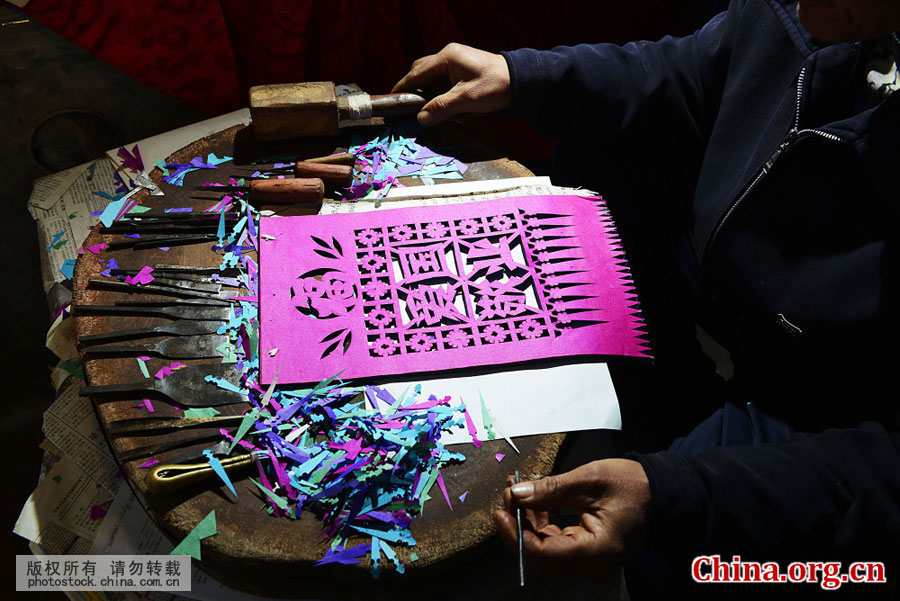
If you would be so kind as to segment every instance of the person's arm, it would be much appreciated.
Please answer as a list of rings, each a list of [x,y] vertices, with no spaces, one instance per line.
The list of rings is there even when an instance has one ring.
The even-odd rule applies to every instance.
[[[513,514],[516,503],[527,509],[530,532],[524,536],[526,554],[545,564],[578,566],[586,576],[600,578],[646,544],[652,548],[671,549],[681,555],[720,554],[728,562],[732,554],[759,561],[866,561],[897,562],[900,556],[896,541],[900,539],[900,434],[869,421],[856,428],[829,430],[820,434],[796,434],[790,443],[716,448],[692,457],[673,452],[634,456],[632,460],[600,460],[567,473],[509,487],[504,492],[506,508],[493,514],[503,540],[515,549],[516,526]],[[580,515],[580,525],[562,530],[549,523],[547,510],[572,508]]]
[[[897,558],[900,553],[895,541],[900,540],[900,434],[871,421],[854,428],[828,430],[820,434],[795,434],[789,443],[717,448],[692,457],[671,452],[635,456],[647,472],[653,502],[653,516],[649,530],[654,545],[675,546],[723,554],[750,549],[761,554],[761,559],[807,560],[832,559],[880,561]],[[891,547],[891,558],[879,556]]]
[[[511,112],[536,124],[543,134],[556,139],[579,132],[586,141],[591,136],[606,143],[624,138],[639,143],[650,143],[676,138],[705,139],[717,113],[731,52],[735,24],[740,18],[740,3],[733,2],[728,12],[720,14],[692,35],[680,38],[666,37],[656,42],[637,41],[621,46],[610,44],[580,45],[543,51],[524,49],[502,53],[509,66],[512,91]]]

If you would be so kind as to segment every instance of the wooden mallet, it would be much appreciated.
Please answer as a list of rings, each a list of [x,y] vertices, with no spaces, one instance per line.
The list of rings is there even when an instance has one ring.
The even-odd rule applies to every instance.
[[[372,96],[362,93],[337,98],[333,82],[304,82],[300,83],[276,84],[250,87],[249,102],[255,138],[263,141],[282,140],[310,136],[337,135],[342,122],[381,117],[415,114],[427,102],[421,96],[409,93],[378,95]]]

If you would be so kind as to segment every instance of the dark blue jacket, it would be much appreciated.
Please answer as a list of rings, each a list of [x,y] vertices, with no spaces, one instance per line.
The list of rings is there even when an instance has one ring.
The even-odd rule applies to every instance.
[[[641,203],[669,215],[680,268],[690,285],[706,329],[731,350],[743,395],[801,432],[784,444],[720,448],[694,456],[666,452],[638,457],[649,476],[654,503],[653,539],[694,551],[735,552],[758,559],[896,559],[900,554],[900,446],[898,432],[898,261],[900,145],[900,92],[865,112],[855,107],[866,78],[860,58],[864,43],[823,45],[801,28],[792,1],[740,0],[692,36],[624,45],[586,45],[543,51],[526,49],[505,53],[513,82],[513,111],[535,122],[545,133],[560,140],[559,176],[599,191],[612,200]],[[673,391],[676,402],[690,402],[690,391]]]

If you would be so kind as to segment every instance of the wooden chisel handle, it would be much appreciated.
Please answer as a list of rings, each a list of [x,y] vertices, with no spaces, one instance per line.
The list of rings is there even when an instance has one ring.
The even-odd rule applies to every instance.
[[[423,97],[412,93],[399,93],[397,94],[371,95],[370,99],[372,107],[372,117],[385,117],[416,114],[426,102]]]
[[[263,204],[298,204],[321,203],[324,197],[324,184],[322,180],[317,178],[294,178],[292,179],[267,179],[251,180],[250,185],[250,198],[251,202]]]
[[[350,153],[340,153],[336,154],[305,159],[304,162],[309,163],[342,164],[352,166],[355,164],[356,156]]]
[[[349,187],[352,183],[353,175],[353,167],[346,165],[319,163],[300,161],[295,164],[294,170],[296,178],[317,178],[330,185],[335,186]]]

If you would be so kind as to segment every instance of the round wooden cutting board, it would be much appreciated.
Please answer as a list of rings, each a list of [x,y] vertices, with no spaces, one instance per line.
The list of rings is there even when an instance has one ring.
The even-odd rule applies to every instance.
[[[319,537],[323,523],[315,516],[305,512],[300,520],[268,516],[259,491],[244,475],[234,480],[239,502],[232,502],[217,484],[198,485],[163,497],[149,494],[144,482],[146,458],[125,462],[121,465],[130,484],[143,498],[156,523],[174,543],[186,536],[212,509],[216,512],[217,534],[202,541],[202,570],[231,587],[263,595],[302,598],[431,598],[427,588],[451,578],[461,587],[465,579],[455,575],[510,570],[502,576],[514,584],[513,555],[498,552],[491,511],[500,506],[507,475],[518,469],[526,479],[551,473],[563,434],[516,438],[519,456],[502,440],[485,442],[479,449],[467,444],[450,448],[466,455],[466,461],[442,470],[453,505],[452,511],[440,495],[426,503],[424,513],[414,519],[410,528],[418,544],[413,548],[395,547],[407,567],[405,575],[386,568],[377,580],[371,577],[366,556],[359,565],[313,566],[328,547]],[[160,249],[86,253],[78,259],[73,278],[74,305],[112,305],[121,300],[165,300],[173,297],[88,289],[88,279],[101,277],[101,261],[114,257],[120,267],[138,269],[146,265],[170,264],[218,266],[222,258],[206,243]],[[255,158],[293,154],[309,158],[345,149],[349,137],[257,147],[248,129],[238,126],[195,142],[171,155],[167,161],[183,163],[210,153],[235,157],[235,163],[246,163]],[[457,149],[454,154],[469,165],[465,180],[531,176],[523,166],[457,139],[449,127],[419,137],[419,142],[439,150],[453,144]],[[193,187],[209,181],[227,183],[233,163],[227,162],[215,170],[200,170],[186,175],[183,188],[164,183],[158,167],[149,174],[166,196],[151,196],[145,191],[138,192],[139,203],[156,211],[187,206],[200,211],[214,204],[213,195],[203,192],[206,200],[191,198]],[[148,416],[140,400],[152,397],[156,416],[180,416],[170,402],[136,392],[111,399],[93,398],[103,429],[116,420]],[[85,373],[90,385],[105,385],[144,380],[133,356],[84,360]],[[213,441],[190,444],[199,433],[216,433],[216,428],[169,434],[111,439],[115,453],[171,439],[185,441],[185,446],[154,456],[162,464],[190,450],[207,448]],[[170,323],[164,318],[81,315],[75,314],[75,327],[79,336]],[[84,245],[89,246],[118,238],[93,231]],[[147,364],[151,375],[172,361],[153,357]],[[222,408],[222,414],[239,414],[241,410],[232,406]],[[456,501],[465,490],[469,492],[463,504]],[[501,463],[495,459],[496,452],[507,455]],[[410,552],[418,554],[418,560],[410,563]],[[218,362],[186,360],[187,364]]]

